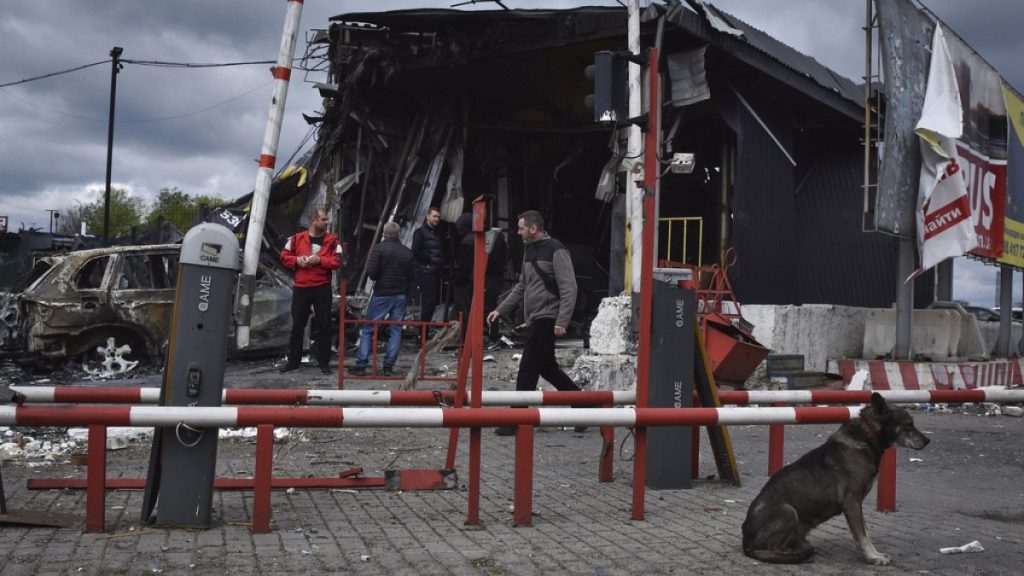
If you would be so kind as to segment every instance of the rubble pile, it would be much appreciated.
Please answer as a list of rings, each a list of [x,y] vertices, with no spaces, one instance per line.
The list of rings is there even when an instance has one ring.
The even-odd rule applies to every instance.
[[[631,298],[628,294],[602,299],[596,317],[590,326],[590,353],[577,358],[568,374],[581,388],[593,390],[634,390],[636,378],[635,345],[630,328],[631,312]]]

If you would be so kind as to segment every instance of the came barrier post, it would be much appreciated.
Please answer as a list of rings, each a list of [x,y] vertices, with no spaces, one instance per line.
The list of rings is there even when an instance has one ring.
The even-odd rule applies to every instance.
[[[694,391],[694,362],[696,311],[695,291],[679,287],[679,281],[690,278],[690,271],[685,269],[666,269],[658,268],[653,285],[653,311],[651,345],[663,353],[651,354],[649,396],[649,406],[655,408],[678,408],[691,407]],[[684,489],[692,487],[690,469],[692,440],[690,427],[686,426],[657,427],[648,431],[648,459],[646,485],[653,489]]]
[[[167,357],[161,393],[161,404],[168,406],[192,406],[213,407],[221,405],[229,329],[231,324],[234,290],[239,267],[238,241],[229,229],[219,224],[202,223],[189,230],[182,243]],[[217,428],[194,427],[179,423],[155,430],[146,493],[143,504],[142,521],[149,522],[153,507],[158,503],[156,518],[158,524],[198,527],[209,527],[214,485],[218,434]]]

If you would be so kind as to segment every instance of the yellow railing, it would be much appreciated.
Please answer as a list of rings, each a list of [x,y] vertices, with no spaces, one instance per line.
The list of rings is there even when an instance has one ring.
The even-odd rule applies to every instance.
[[[673,236],[674,228],[677,224],[681,224],[682,230],[681,255],[678,261],[690,264],[695,264],[692,262],[686,262],[686,258],[688,253],[688,244],[690,236],[690,224],[696,225],[697,229],[697,267],[702,266],[703,221],[703,217],[666,217],[664,218],[659,218],[659,229],[662,224],[667,223],[668,227],[666,247],[666,260],[673,260]]]

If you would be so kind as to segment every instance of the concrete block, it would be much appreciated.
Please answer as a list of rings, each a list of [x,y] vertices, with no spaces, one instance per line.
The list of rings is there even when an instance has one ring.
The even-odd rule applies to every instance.
[[[627,354],[632,351],[634,343],[630,328],[631,306],[631,298],[628,294],[603,299],[599,306],[598,312],[590,327],[590,349],[593,354]]]
[[[913,334],[911,346],[914,356],[939,361],[952,360],[959,356],[962,321],[958,312],[947,309],[913,310]],[[869,309],[864,334],[864,357],[870,359],[890,356],[896,345],[896,309]]]
[[[601,390],[626,391],[635,389],[636,375],[635,356],[622,354],[624,355],[587,355],[579,357],[567,374],[582,388],[589,390]]]
[[[810,304],[801,306],[746,305],[742,307],[743,318],[754,325],[753,336],[762,345],[771,349],[774,354],[802,354],[805,358],[805,371],[824,371],[830,358],[859,358],[862,352],[864,328],[867,309],[843,306]]]

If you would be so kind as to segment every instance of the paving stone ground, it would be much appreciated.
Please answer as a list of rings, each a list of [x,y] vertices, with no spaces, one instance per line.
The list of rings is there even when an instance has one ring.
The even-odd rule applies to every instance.
[[[143,492],[118,490],[107,493],[106,533],[86,534],[78,527],[65,529],[1,527],[0,568],[1,574],[470,574],[491,576],[521,574],[631,575],[636,574],[927,574],[942,575],[1021,574],[1024,558],[1024,419],[913,411],[918,425],[933,441],[925,450],[898,452],[897,512],[877,513],[873,490],[865,504],[867,526],[877,548],[894,559],[890,567],[867,566],[855,549],[844,520],[836,517],[812,532],[810,540],[818,552],[812,563],[796,566],[774,566],[753,561],[741,554],[740,529],[747,507],[766,480],[768,429],[764,426],[737,426],[730,429],[741,473],[742,488],[718,480],[704,440],[699,478],[691,490],[647,491],[645,520],[631,521],[632,439],[617,429],[614,481],[598,483],[599,431],[538,430],[535,442],[533,527],[512,527],[514,441],[484,430],[480,526],[466,526],[467,494],[464,490],[391,492],[377,489],[275,491],[272,496],[272,533],[251,534],[252,492],[217,491],[210,530],[159,529],[139,523]],[[428,429],[346,430],[294,430],[288,442],[275,446],[275,476],[331,476],[353,466],[363,466],[368,476],[387,468],[437,468],[443,465],[448,432]],[[85,469],[67,462],[31,468],[6,461],[1,469],[10,508],[85,514],[84,491],[27,491],[27,478],[84,477]],[[220,441],[217,475],[231,477],[252,475],[255,440],[229,439]],[[145,443],[108,453],[109,477],[143,477],[150,447]],[[787,462],[823,441],[836,425],[787,426]],[[983,543],[984,553],[941,555],[939,549],[975,541]],[[466,434],[462,434],[457,465],[460,486],[468,479]]]

